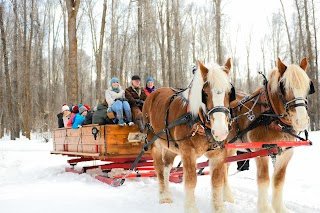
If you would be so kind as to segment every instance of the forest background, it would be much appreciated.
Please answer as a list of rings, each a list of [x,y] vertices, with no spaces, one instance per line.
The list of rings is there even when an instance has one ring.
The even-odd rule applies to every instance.
[[[249,93],[262,85],[262,77],[257,74],[259,70],[266,74],[275,66],[278,56],[286,64],[299,64],[303,57],[307,57],[309,63],[308,74],[314,83],[317,92],[309,98],[309,112],[311,120],[311,130],[319,130],[319,102],[318,57],[319,14],[320,2],[315,0],[277,0],[263,1],[245,0],[241,1],[233,0],[157,0],[153,1],[143,0],[0,0],[0,126],[0,137],[9,133],[12,140],[19,137],[20,133],[29,138],[31,132],[47,132],[57,127],[57,115],[64,103],[71,104],[83,103],[95,106],[104,99],[104,90],[109,87],[109,80],[115,76],[120,79],[122,87],[126,87],[130,84],[131,76],[137,74],[141,76],[143,87],[146,77],[153,76],[157,88],[166,86],[183,88],[187,86],[192,76],[190,64],[195,63],[199,60],[205,63],[216,62],[223,65],[230,56],[233,66],[232,81],[236,88]]]

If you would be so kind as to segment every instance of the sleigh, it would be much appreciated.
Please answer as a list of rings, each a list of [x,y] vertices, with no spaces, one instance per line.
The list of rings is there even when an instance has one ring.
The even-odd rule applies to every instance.
[[[53,132],[53,150],[51,154],[65,155],[71,158],[66,161],[70,165],[64,171],[71,172],[80,174],[85,173],[89,170],[98,169],[101,173],[94,178],[113,186],[119,186],[123,184],[125,179],[141,177],[156,177],[156,176],[150,151],[145,143],[143,134],[141,134],[136,126],[131,127],[127,126],[121,127],[117,125],[88,125],[78,129],[64,128],[55,129]],[[247,149],[262,148],[260,150],[239,155],[227,157],[226,162],[232,162],[244,160],[257,157],[268,156],[276,156],[284,149],[291,147],[311,145],[311,141],[282,141],[280,142],[239,143],[226,144],[225,148]],[[172,182],[179,183],[183,180],[183,166],[181,163],[171,169],[169,180]],[[204,168],[208,167],[208,161],[197,163],[197,175],[207,175],[210,173]],[[82,166],[80,170],[74,167],[81,162],[91,162],[92,165]],[[97,165],[97,160],[102,163]]]

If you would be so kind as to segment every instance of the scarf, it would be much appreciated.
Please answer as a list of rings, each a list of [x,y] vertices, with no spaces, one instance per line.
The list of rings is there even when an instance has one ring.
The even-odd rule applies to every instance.
[[[119,87],[117,88],[112,87],[112,90],[117,93],[121,92],[120,91],[120,88]]]
[[[153,86],[152,88],[146,87],[146,88],[149,93],[153,93],[151,92],[155,91],[155,87]]]

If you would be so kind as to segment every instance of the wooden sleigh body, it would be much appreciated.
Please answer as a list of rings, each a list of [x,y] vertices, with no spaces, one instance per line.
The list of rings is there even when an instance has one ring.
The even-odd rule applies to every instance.
[[[81,174],[86,172],[91,169],[99,169],[103,172],[95,176],[95,178],[110,185],[115,186],[123,185],[124,179],[142,177],[155,177],[156,174],[154,170],[152,158],[149,150],[142,151],[144,147],[144,135],[140,133],[136,126],[131,127],[127,126],[121,127],[117,125],[106,125],[100,126],[95,124],[82,127],[78,129],[64,128],[55,129],[53,132],[53,150],[50,154],[58,154],[70,157],[67,161],[70,166],[66,167],[65,171]],[[240,143],[225,144],[226,149],[232,148],[241,149],[245,148],[250,149],[262,148],[259,150],[235,156],[227,157],[226,162],[232,162],[244,160],[257,157],[268,156],[275,156],[287,147],[306,146],[311,145],[310,141],[282,141],[278,142]],[[169,180],[176,183],[181,182],[183,178],[183,165],[172,168]],[[207,175],[210,173],[204,169],[208,166],[208,161],[197,163],[197,175]],[[86,166],[82,166],[80,170],[74,167],[80,162],[88,162],[92,161],[92,165]],[[104,163],[96,166],[97,159]]]

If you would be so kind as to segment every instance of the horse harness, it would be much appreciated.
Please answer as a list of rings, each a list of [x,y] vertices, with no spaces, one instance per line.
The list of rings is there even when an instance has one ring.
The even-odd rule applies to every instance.
[[[231,139],[228,143],[233,143],[239,139],[242,141],[242,137],[248,132],[261,125],[264,125],[276,130],[284,132],[293,136],[300,140],[304,141],[308,140],[308,134],[307,130],[304,131],[305,135],[305,138],[300,137],[293,129],[291,122],[287,117],[289,110],[301,106],[307,107],[307,99],[300,97],[295,98],[291,100],[286,100],[285,95],[284,87],[282,83],[280,83],[280,92],[279,97],[283,104],[286,112],[286,114],[281,114],[277,113],[276,109],[273,102],[270,98],[270,86],[265,76],[260,72],[260,73],[264,78],[264,88],[253,94],[249,96],[244,97],[236,106],[231,108],[231,111],[234,115],[237,107],[239,113],[242,107],[246,107],[244,104],[250,101],[255,102],[249,111],[245,113],[233,118],[232,121],[234,122],[237,133],[235,137]],[[247,128],[240,130],[238,122],[239,118],[246,115],[251,122]],[[256,119],[252,111],[252,110],[257,104],[261,106],[261,113]],[[310,89],[308,94],[312,94],[315,92],[314,87],[312,81],[310,81]],[[294,103],[298,100],[303,100],[303,103]],[[247,149],[248,153],[252,150]]]
[[[224,148],[223,141],[216,141],[211,133],[211,129],[209,117],[216,112],[222,112],[230,118],[231,117],[230,110],[226,107],[222,106],[218,106],[214,107],[210,110],[207,109],[207,113],[205,113],[203,109],[199,109],[198,117],[194,117],[189,111],[185,114],[181,116],[171,123],[168,123],[169,112],[169,108],[174,99],[178,97],[182,98],[189,105],[189,100],[182,96],[182,92],[186,91],[187,89],[191,87],[192,82],[186,89],[176,89],[170,88],[175,92],[170,99],[168,107],[166,110],[165,127],[157,135],[153,128],[150,124],[147,113],[146,116],[146,121],[147,119],[146,128],[152,132],[156,135],[149,141],[145,140],[145,144],[144,149],[151,146],[154,141],[159,138],[168,142],[168,149],[171,142],[176,148],[180,148],[179,147],[177,142],[185,140],[194,136],[197,134],[205,136],[209,144],[209,148],[208,151],[217,149],[218,148]],[[170,133],[170,129],[181,124],[187,124],[191,129],[191,134],[183,138],[174,140]],[[202,89],[202,101],[207,107],[206,102],[207,95],[204,91],[204,89],[208,84],[208,82],[205,82]],[[229,98],[230,102],[235,100],[235,89],[231,83],[231,89],[229,94]],[[166,132],[165,138],[160,137]]]

